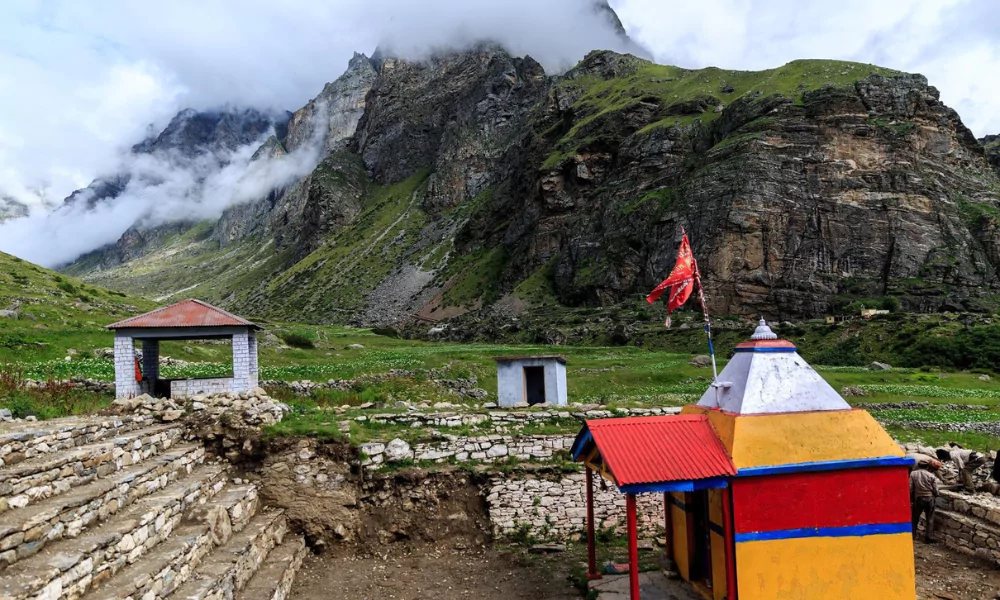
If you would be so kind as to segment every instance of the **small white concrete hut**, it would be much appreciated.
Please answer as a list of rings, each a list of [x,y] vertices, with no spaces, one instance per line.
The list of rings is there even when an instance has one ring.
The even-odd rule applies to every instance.
[[[497,376],[498,402],[500,406],[514,406],[522,403],[530,405],[547,404],[563,406],[567,404],[566,358],[561,355],[540,355],[538,356],[503,356],[495,357],[497,364]]]

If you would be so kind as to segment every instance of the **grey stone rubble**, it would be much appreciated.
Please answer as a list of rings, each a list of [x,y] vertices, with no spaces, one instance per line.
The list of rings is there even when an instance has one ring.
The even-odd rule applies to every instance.
[[[116,399],[111,406],[122,412],[153,416],[162,421],[175,421],[187,415],[201,414],[218,419],[222,414],[238,415],[242,422],[251,426],[265,426],[278,422],[291,409],[285,404],[271,399],[262,388],[256,388],[250,392],[235,393],[231,392],[209,395],[197,395],[183,400],[160,398],[155,398],[146,394],[137,397]]]
[[[146,397],[117,405],[117,409],[131,413],[120,417],[78,417],[33,423],[23,422],[0,424],[0,454],[5,460],[0,472],[0,598],[7,600],[105,599],[152,600],[169,596],[203,600],[239,597],[254,600],[285,598],[305,552],[303,537],[289,533],[284,512],[260,507],[257,484],[231,478],[230,463],[210,458],[200,440],[184,441],[207,421],[216,420],[258,426],[279,421],[288,408],[260,394],[228,394],[180,404]]]

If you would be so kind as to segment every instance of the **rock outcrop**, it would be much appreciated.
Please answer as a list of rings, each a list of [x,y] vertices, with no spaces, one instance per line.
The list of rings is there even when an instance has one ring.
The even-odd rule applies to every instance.
[[[1000,135],[988,135],[980,140],[985,148],[987,158],[1000,177]]]

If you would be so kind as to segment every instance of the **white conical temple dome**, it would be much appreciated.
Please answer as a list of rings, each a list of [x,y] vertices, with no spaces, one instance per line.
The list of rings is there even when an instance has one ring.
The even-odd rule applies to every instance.
[[[794,344],[778,338],[762,318],[750,341],[738,344],[733,357],[719,375],[717,384],[709,388],[701,398],[697,405],[738,414],[754,414],[838,410],[849,410],[850,406],[797,352]]]

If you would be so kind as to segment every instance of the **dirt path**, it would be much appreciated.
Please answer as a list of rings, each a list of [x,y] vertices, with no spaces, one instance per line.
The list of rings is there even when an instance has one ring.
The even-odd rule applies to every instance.
[[[1000,570],[991,567],[984,562],[949,549],[942,544],[928,545],[918,541],[915,545],[915,558],[918,598],[922,600],[992,600],[1000,596]]]
[[[297,577],[289,600],[328,600],[332,598],[349,598],[353,600],[470,600],[579,600],[581,595],[570,579],[570,571],[581,561],[576,552],[543,556],[526,554],[522,551],[490,548],[462,551],[429,548],[407,556],[361,557],[344,554],[309,558]],[[1000,597],[1000,571],[976,559],[951,550],[942,545],[915,544],[918,600],[992,600]]]
[[[290,596],[290,600],[329,600],[335,598],[358,600],[463,600],[474,599],[497,600],[579,600],[580,594],[568,578],[568,568],[558,557],[532,556],[492,549],[462,551],[427,551],[401,557],[310,557],[297,576]]]

